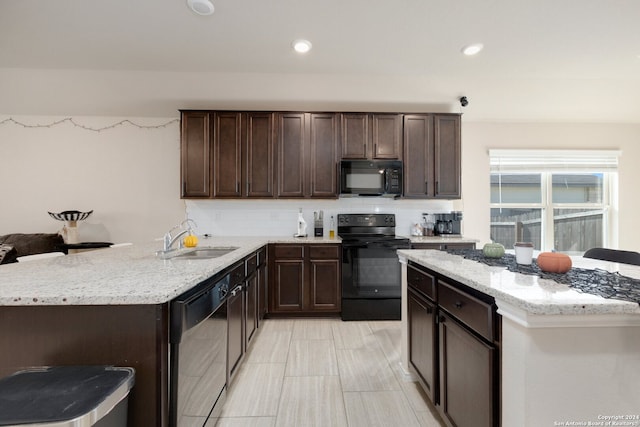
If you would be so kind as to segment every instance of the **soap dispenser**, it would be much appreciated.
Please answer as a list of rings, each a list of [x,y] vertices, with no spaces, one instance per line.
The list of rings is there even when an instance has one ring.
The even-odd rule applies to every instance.
[[[293,236],[296,237],[307,237],[306,231],[307,225],[306,221],[305,221],[303,216],[302,209],[300,208],[298,216],[297,225],[297,233]]]
[[[330,221],[329,237],[330,239],[334,239],[335,237],[335,225],[334,216],[331,216]]]

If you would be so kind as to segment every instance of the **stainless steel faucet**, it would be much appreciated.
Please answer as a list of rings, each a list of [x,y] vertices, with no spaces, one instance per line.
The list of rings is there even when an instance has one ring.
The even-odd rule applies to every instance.
[[[163,240],[163,253],[166,253],[176,249],[172,249],[173,244],[178,240],[178,249],[183,249],[183,241],[181,237],[188,233],[193,233],[193,230],[191,224],[195,227],[197,227],[196,223],[190,219],[185,219],[181,224],[177,225],[172,228],[164,235]],[[171,235],[171,232],[176,229],[180,229],[186,226],[187,228],[182,230],[181,232],[174,236]]]

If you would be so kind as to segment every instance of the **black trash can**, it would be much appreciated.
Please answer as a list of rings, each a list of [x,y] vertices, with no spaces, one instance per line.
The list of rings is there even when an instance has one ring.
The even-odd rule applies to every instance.
[[[20,371],[0,380],[0,426],[19,426],[24,427],[46,423],[47,427],[80,426],[113,427],[123,427],[127,425],[128,394],[134,383],[135,373],[134,368],[106,366],[58,366],[31,368]]]

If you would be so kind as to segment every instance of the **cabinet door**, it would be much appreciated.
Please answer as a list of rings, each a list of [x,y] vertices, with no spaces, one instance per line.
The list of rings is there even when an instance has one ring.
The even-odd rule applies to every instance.
[[[337,197],[337,163],[338,135],[337,114],[317,114],[315,113],[310,115],[310,150],[309,165],[311,190],[310,197],[333,198]]]
[[[257,271],[246,280],[244,296],[245,298],[244,313],[244,322],[245,349],[248,349],[250,343],[258,326],[258,319],[257,321],[258,313],[258,273]]]
[[[341,308],[342,289],[341,286],[341,246],[332,244],[321,244],[317,245],[307,245],[307,255],[309,278],[308,276],[306,285],[308,299],[305,307],[308,311],[339,312]]]
[[[435,197],[449,199],[461,197],[461,145],[460,116],[456,115],[434,115],[434,161]]]
[[[396,114],[372,114],[372,158],[377,159],[399,159],[402,153],[402,115]]]
[[[230,297],[227,300],[228,339],[227,383],[230,384],[236,370],[240,365],[240,361],[242,358],[244,347],[243,307],[243,293],[241,289],[239,290],[232,290]]]
[[[340,266],[340,259],[310,259],[309,297],[310,299],[308,309],[314,311],[326,311],[339,312],[341,307]]]
[[[303,310],[303,301],[304,295],[303,291],[304,279],[304,261],[300,259],[298,260],[275,260],[273,264],[274,268],[270,274],[272,286],[271,292],[272,298],[272,304],[269,311],[274,313],[281,312],[294,312]]]
[[[340,115],[341,117],[341,133],[342,159],[367,159],[369,156],[368,148],[370,137],[369,122],[369,118],[368,114],[349,113],[344,113]]]
[[[435,184],[433,177],[429,178],[429,173],[432,177],[433,152],[433,117],[428,115],[404,115],[404,189],[403,196],[406,198],[425,198],[432,194]]]
[[[211,197],[211,174],[212,168],[209,113],[204,112],[182,112],[181,117],[181,198],[207,198]]]
[[[494,366],[494,356],[495,348],[468,332],[449,316],[443,314],[439,317],[440,323],[440,410],[447,424],[451,426],[462,427],[492,427],[497,425],[497,415],[494,384],[494,376],[496,372]]]
[[[277,191],[277,197],[286,198],[291,198],[304,197],[306,185],[305,172],[305,159],[307,155],[305,151],[305,113],[280,113],[278,119],[277,162],[278,166]]]
[[[245,191],[246,197],[256,197],[269,198],[274,196],[273,186],[274,180],[274,145],[273,114],[269,113],[246,113],[246,154],[244,155],[245,165],[245,169],[243,174]]]
[[[258,267],[258,327],[261,323],[268,311],[268,298],[267,275],[267,268],[266,264],[263,264]]]
[[[242,197],[241,183],[242,179],[242,150],[241,113],[235,112],[216,112],[213,116],[214,178],[214,189],[213,196],[217,198],[230,197]]]
[[[435,308],[434,304],[416,294],[413,290],[409,289],[408,298],[408,317],[409,361],[420,377],[425,391],[428,395],[431,401],[437,404],[438,400],[436,385],[436,377],[437,367],[436,350],[437,346],[436,337]]]

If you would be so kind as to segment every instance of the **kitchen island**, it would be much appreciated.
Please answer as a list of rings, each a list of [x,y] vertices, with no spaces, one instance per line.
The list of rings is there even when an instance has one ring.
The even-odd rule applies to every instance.
[[[498,379],[496,398],[500,409],[493,425],[529,427],[576,425],[640,425],[640,311],[639,303],[616,300],[579,292],[565,285],[536,276],[511,272],[502,267],[493,267],[446,252],[427,250],[403,250],[398,252],[403,268],[403,318],[402,365],[409,375],[417,375],[409,360],[409,337],[407,319],[407,270],[411,263],[430,272],[437,283],[454,284],[493,299],[497,314],[498,368],[494,374]],[[640,267],[574,257],[572,267],[605,270],[640,280]],[[451,314],[439,306],[439,313]]]
[[[169,302],[206,279],[222,272],[269,243],[339,243],[339,239],[278,237],[215,237],[200,239],[199,247],[239,247],[226,255],[211,259],[159,258],[154,253],[162,248],[162,241],[104,249],[65,256],[0,266],[0,377],[30,366],[94,364],[135,367],[135,383],[129,398],[129,426],[168,426]]]

